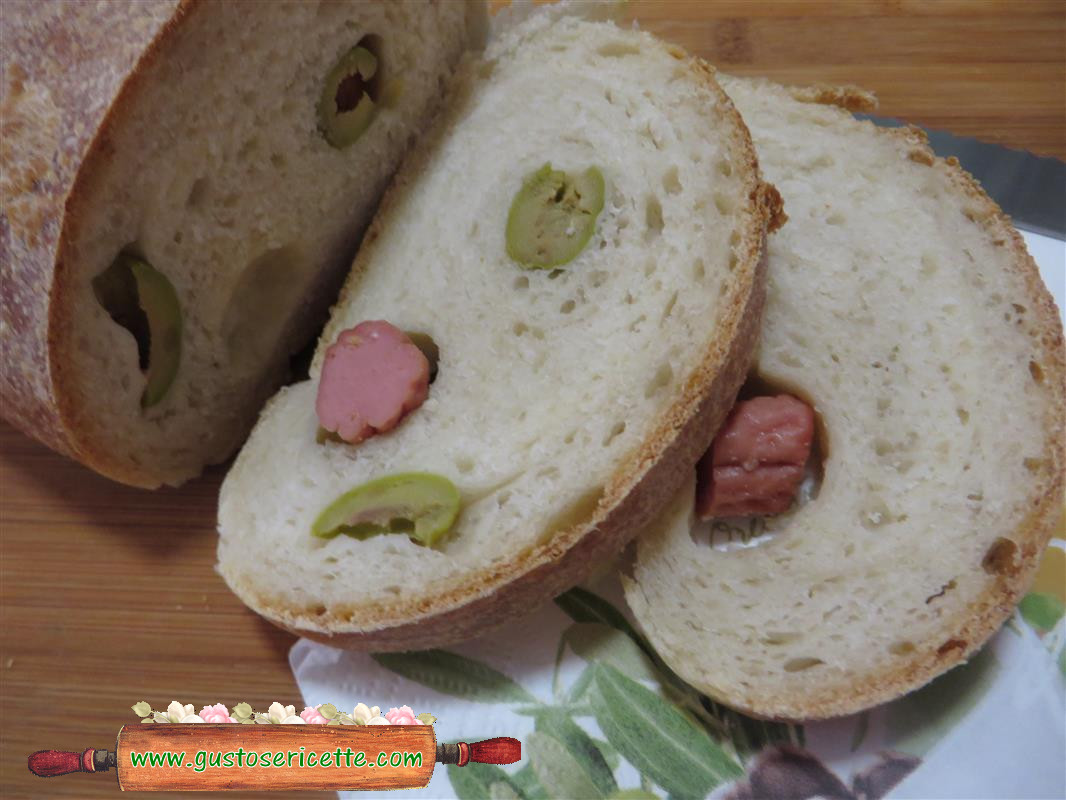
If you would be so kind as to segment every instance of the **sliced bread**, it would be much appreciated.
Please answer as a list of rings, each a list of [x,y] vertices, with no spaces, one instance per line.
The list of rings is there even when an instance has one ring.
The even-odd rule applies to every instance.
[[[1,253],[2,257],[2,404],[4,416],[47,444],[116,480],[143,487],[180,483],[231,454],[246,434],[263,402],[284,378],[290,357],[322,323],[383,188],[411,141],[438,106],[444,79],[485,21],[483,3],[318,1],[226,2],[212,0],[69,3],[11,1],[3,4]],[[357,46],[368,53],[357,81],[351,55]]]
[[[733,400],[753,350],[763,297],[762,251],[766,228],[777,211],[776,194],[760,180],[746,129],[707,66],[645,33],[575,18],[537,15],[496,39],[483,58],[464,63],[437,127],[412,153],[382,204],[322,338],[309,381],[285,388],[270,402],[222,486],[219,515],[219,572],[245,603],[284,628],[343,647],[388,650],[428,647],[467,638],[517,617],[577,582],[655,515],[692,467]],[[367,319],[385,319],[402,330],[427,334],[439,350],[439,370],[425,402],[394,430],[354,445],[317,438],[316,397],[325,350],[346,330]],[[453,483],[462,499],[458,521],[437,545],[421,546],[403,534],[316,539],[311,528],[322,511],[347,491],[387,475],[430,472]],[[527,269],[508,253],[509,210],[522,185],[548,165],[575,176],[594,166],[603,177],[604,200],[589,241],[569,263],[554,269]]]
[[[971,655],[999,626],[1025,591],[1062,504],[1064,458],[1064,353],[1060,318],[1017,231],[957,162],[935,158],[918,129],[882,129],[813,99],[856,105],[863,94],[789,90],[771,83],[722,77],[723,84],[749,125],[763,170],[782,193],[790,223],[770,238],[767,307],[756,371],[760,381],[810,401],[820,418],[821,479],[812,498],[779,517],[695,522],[691,479],[670,510],[637,541],[631,575],[625,579],[627,601],[660,654],[682,677],[725,704],[764,718],[812,719],[854,712],[912,690]]]

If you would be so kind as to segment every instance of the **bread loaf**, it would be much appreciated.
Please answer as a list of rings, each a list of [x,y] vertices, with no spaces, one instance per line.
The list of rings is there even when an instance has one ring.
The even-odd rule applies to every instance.
[[[707,66],[641,32],[569,17],[536,16],[497,38],[484,57],[464,63],[438,126],[415,148],[383,202],[323,336],[309,381],[285,388],[270,402],[222,486],[219,514],[219,572],[245,603],[281,627],[339,646],[379,650],[425,648],[470,637],[521,615],[580,580],[657,512],[692,466],[731,403],[749,362],[762,307],[762,249],[766,228],[777,211],[776,194],[761,182],[746,130]],[[425,402],[394,430],[356,444],[316,439],[315,401],[324,352],[344,331],[367,319],[385,319],[400,329],[429,335],[439,350],[439,370]],[[427,548],[400,534],[322,539],[310,535],[315,518],[337,497],[374,479],[413,472],[429,472],[453,482],[462,500],[458,521],[437,545]],[[574,176],[596,167],[603,177],[604,201],[589,242],[564,267],[527,270],[510,255],[509,209],[525,182],[548,165]]]
[[[289,356],[319,327],[384,186],[411,141],[439,104],[443,80],[484,21],[484,7],[474,2],[225,2],[212,0],[69,3],[11,1],[4,4],[2,190],[2,402],[4,416],[46,444],[121,482],[147,487],[180,483],[228,456],[245,436],[263,402],[286,374]],[[375,101],[370,124],[356,141],[338,143],[327,138],[336,121],[324,86],[356,45],[373,53],[375,73],[348,101],[367,95]],[[129,270],[106,288],[97,279],[114,264]],[[134,285],[127,257],[146,265]]]
[[[760,380],[809,401],[820,417],[823,474],[814,497],[780,517],[695,523],[692,512],[692,481],[662,518],[638,539],[626,599],[658,652],[683,678],[723,703],[762,717],[805,720],[854,712],[916,688],[970,655],[995,631],[1024,592],[1062,506],[1064,459],[1063,338],[1059,314],[1012,224],[955,161],[935,158],[918,129],[880,129],[835,108],[800,100],[844,97],[722,76],[723,84],[751,129],[761,165],[782,194],[790,222],[770,239],[767,308],[756,368]]]

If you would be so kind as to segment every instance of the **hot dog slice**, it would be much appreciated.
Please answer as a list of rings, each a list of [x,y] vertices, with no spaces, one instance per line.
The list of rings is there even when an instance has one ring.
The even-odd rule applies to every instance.
[[[803,478],[804,467],[809,457],[814,435],[814,413],[810,406],[790,395],[757,397],[737,403],[697,468],[698,476],[696,511],[699,518],[705,520],[713,517],[776,514],[788,509]]]
[[[395,428],[405,415],[421,406],[428,394],[429,364],[426,357],[404,332],[385,321],[367,321],[342,332],[326,352],[316,399],[316,410],[320,425],[326,431],[335,433],[346,442],[355,443]]]

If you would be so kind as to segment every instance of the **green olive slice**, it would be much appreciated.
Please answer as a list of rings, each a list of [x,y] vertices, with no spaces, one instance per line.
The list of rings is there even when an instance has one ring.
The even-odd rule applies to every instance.
[[[318,127],[329,144],[338,149],[346,148],[357,140],[367,129],[376,115],[377,105],[370,95],[370,82],[378,72],[379,63],[377,57],[365,47],[355,46],[340,59],[327,75],[317,107]]]
[[[593,165],[576,177],[555,169],[548,163],[526,178],[511,204],[506,227],[506,245],[508,256],[523,267],[531,269],[549,269],[559,267],[573,260],[586,246],[595,229],[597,219],[604,206],[605,184],[601,171]]]
[[[452,528],[460,509],[460,496],[458,490],[447,478],[432,473],[403,473],[379,478],[363,484],[343,494],[321,512],[312,525],[312,534],[322,538],[332,538],[342,533],[361,540],[377,535],[393,533],[405,534],[418,544],[432,546]]]
[[[96,276],[92,282],[94,293],[98,301],[116,323],[127,329],[134,337],[137,343],[140,369],[146,374],[146,385],[141,397],[141,408],[153,407],[164,398],[173,382],[180,364],[182,344],[182,317],[180,303],[174,287],[166,277],[143,259],[123,251],[105,271]]]

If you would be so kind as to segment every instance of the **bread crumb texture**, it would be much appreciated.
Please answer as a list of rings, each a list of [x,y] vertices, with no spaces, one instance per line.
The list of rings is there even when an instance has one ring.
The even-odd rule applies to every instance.
[[[1063,343],[1058,313],[1011,223],[957,166],[932,157],[922,138],[906,130],[888,133],[832,107],[796,102],[782,86],[720,76],[752,132],[762,167],[782,195],[791,221],[770,238],[767,308],[757,369],[762,378],[812,400],[825,427],[825,472],[818,496],[793,512],[767,520],[771,536],[759,546],[721,551],[708,545],[708,529],[691,520],[692,487],[675,502],[674,510],[642,538],[626,597],[657,648],[683,677],[729,705],[767,717],[812,718],[852,712],[915,688],[967,656],[994,631],[1024,588],[1061,505],[1063,468]]]
[[[587,524],[619,472],[662,427],[680,397],[706,390],[695,374],[719,342],[716,333],[728,310],[747,303],[767,214],[755,210],[757,182],[747,140],[728,101],[698,63],[679,58],[648,34],[575,19],[537,18],[495,41],[483,59],[468,61],[447,100],[445,117],[400,173],[322,339],[311,380],[285,389],[272,400],[222,487],[218,568],[241,597],[273,620],[310,632],[338,633],[406,623],[488,592],[514,577],[514,564],[564,530]],[[385,318],[404,330],[428,333],[439,348],[439,371],[425,404],[393,431],[355,446],[316,443],[314,399],[323,350],[340,331],[368,318]],[[441,545],[427,549],[400,535],[322,540],[308,535],[314,517],[341,493],[377,476],[416,470],[444,475],[458,485],[463,501],[460,519]],[[606,198],[595,232],[584,250],[562,270],[524,270],[507,257],[504,236],[509,205],[526,177],[546,163],[575,175],[593,165],[605,176]]]

